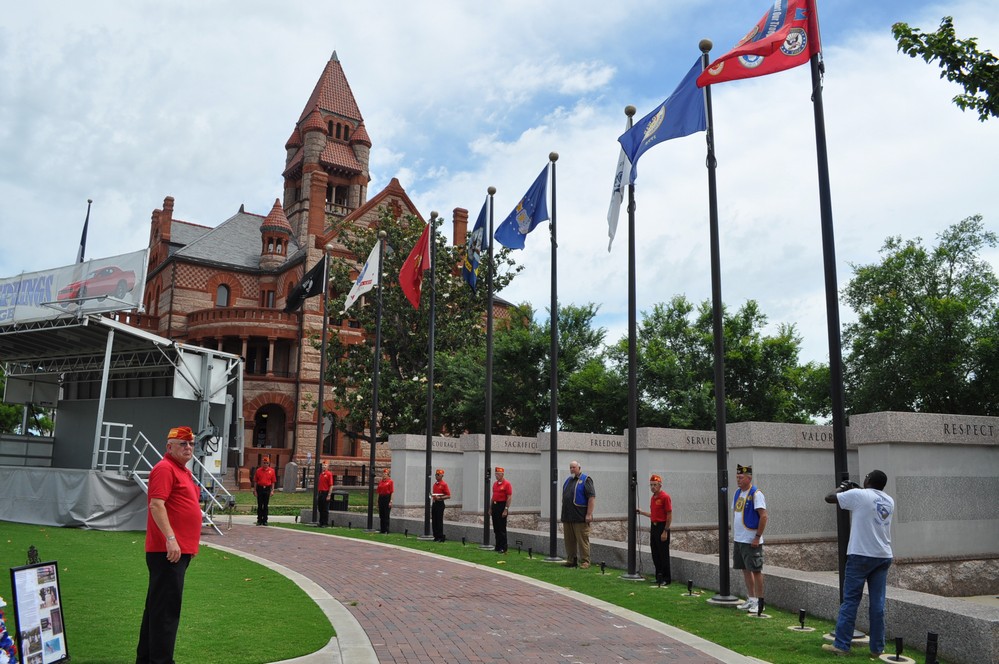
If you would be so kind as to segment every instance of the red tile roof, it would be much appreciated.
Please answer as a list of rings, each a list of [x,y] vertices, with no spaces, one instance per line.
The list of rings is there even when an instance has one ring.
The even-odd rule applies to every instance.
[[[350,139],[351,143],[359,143],[365,145],[370,148],[372,144],[369,137],[364,124],[362,122],[354,131]]]
[[[268,231],[277,231],[284,232],[290,235],[292,231],[290,224],[284,211],[280,199],[276,199],[271,211],[264,219],[260,227],[261,232]]]
[[[299,119],[300,124],[317,105],[322,110],[361,123],[363,119],[335,51],[316,85]]]

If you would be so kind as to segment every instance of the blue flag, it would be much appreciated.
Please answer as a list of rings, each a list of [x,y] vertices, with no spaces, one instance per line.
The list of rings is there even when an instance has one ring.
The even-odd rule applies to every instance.
[[[696,86],[696,81],[702,70],[701,62],[699,58],[671,95],[652,112],[634,124],[633,128],[623,134],[618,140],[632,165],[631,182],[637,178],[637,162],[639,157],[652,146],[664,141],[689,135],[696,132],[706,130],[706,117],[703,91]]]
[[[487,210],[489,199],[487,195],[472,231],[467,239],[465,256],[462,267],[462,273],[464,280],[469,284],[474,294],[476,291],[477,275],[483,254],[489,250],[489,239],[486,228],[487,220]]]
[[[512,249],[524,249],[526,236],[541,222],[549,219],[547,205],[548,164],[544,168],[530,188],[508,217],[500,224],[494,235],[495,239],[505,246]]]

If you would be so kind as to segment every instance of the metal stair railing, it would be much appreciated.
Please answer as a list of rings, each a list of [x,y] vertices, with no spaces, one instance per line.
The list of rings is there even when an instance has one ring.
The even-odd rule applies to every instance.
[[[193,478],[199,489],[202,506],[202,526],[209,526],[221,536],[225,535],[215,522],[216,509],[227,516],[226,529],[231,529],[233,512],[236,504],[235,498],[209,470],[197,457],[192,459],[196,467],[200,468],[204,476],[211,478],[208,486],[192,473]],[[143,433],[139,432],[132,447],[136,454],[136,459],[129,473],[148,495],[148,476],[154,465],[164,457]],[[150,450],[155,456],[152,462],[145,454]],[[142,442],[142,446],[136,446],[140,438]],[[146,469],[140,469],[140,465],[144,465]]]

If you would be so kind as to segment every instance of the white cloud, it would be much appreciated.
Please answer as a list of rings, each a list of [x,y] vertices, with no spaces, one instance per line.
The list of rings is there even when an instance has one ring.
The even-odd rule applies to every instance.
[[[87,254],[108,256],[146,246],[150,212],[172,194],[180,218],[214,227],[240,207],[265,214],[281,191],[286,141],[330,53],[336,49],[372,137],[370,194],[397,177],[424,214],[461,206],[476,215],[488,185],[497,187],[495,211],[499,224],[543,167],[550,151],[557,151],[559,292],[561,302],[596,302],[612,342],[625,333],[627,224],[623,215],[612,253],[607,252],[606,212],[626,104],[635,104],[641,115],[665,97],[693,61],[700,37],[715,38],[717,56],[764,11],[733,0],[615,5],[589,0],[542,3],[378,2],[352,8],[280,6],[262,2],[61,2],[8,8],[0,34],[0,182],[1,276],[72,262],[88,197],[95,199]],[[872,262],[889,234],[933,240],[948,225],[978,212],[996,229],[999,209],[992,180],[999,147],[999,120],[981,123],[949,102],[958,87],[939,79],[938,68],[896,53],[888,28],[895,19],[933,30],[942,15],[953,15],[959,34],[977,36],[983,48],[999,49],[999,10],[993,3],[909,4],[850,3],[823,6],[823,36],[827,66],[824,93],[839,282],[849,280],[851,264]],[[825,313],[814,135],[808,70],[804,67],[778,75],[721,85],[714,92],[724,301],[733,308],[755,298],[773,323],[794,322],[804,339],[805,359],[826,359]],[[660,145],[641,158],[637,191],[638,303],[642,311],[681,292],[697,302],[710,296],[704,136],[698,135]],[[541,226],[517,256],[526,268],[503,297],[548,308],[550,255],[547,227]]]

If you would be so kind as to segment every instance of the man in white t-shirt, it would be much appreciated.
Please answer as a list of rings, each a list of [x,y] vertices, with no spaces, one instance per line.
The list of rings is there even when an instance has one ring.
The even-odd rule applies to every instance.
[[[737,465],[736,479],[738,487],[733,500],[733,538],[734,542],[733,569],[742,570],[747,591],[747,600],[735,608],[752,612],[757,611],[764,592],[763,569],[763,534],[768,522],[766,501],[763,493],[753,483],[751,466]]]
[[[863,488],[850,481],[842,482],[837,490],[824,498],[827,503],[837,503],[840,508],[851,511],[851,526],[843,584],[843,599],[838,616],[834,644],[822,644],[822,650],[842,654],[849,652],[854,632],[856,616],[866,582],[869,596],[870,650],[875,657],[883,653],[885,642],[885,605],[887,577],[893,556],[890,530],[895,501],[883,491],[887,483],[887,476],[882,470],[873,470],[865,477]]]

